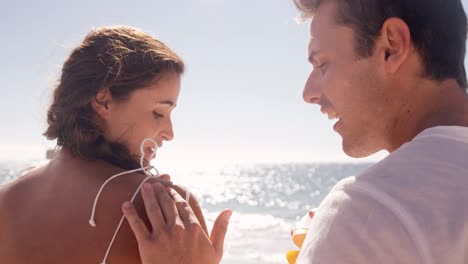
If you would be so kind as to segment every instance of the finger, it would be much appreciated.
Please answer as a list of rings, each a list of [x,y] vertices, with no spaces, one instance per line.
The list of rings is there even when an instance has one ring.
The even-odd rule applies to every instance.
[[[201,208],[196,197],[195,197],[192,192],[191,197],[190,201],[189,199],[189,204],[194,213],[198,220],[204,231],[207,235],[209,234],[205,219]]]
[[[163,178],[155,177],[157,178],[152,178],[147,182],[152,184],[157,183],[159,183],[165,187],[169,187],[173,186],[173,183],[169,180],[167,180]]]
[[[212,243],[217,253],[220,257],[222,256],[223,252],[224,241],[228,226],[230,218],[232,215],[232,211],[229,209],[224,209],[220,214],[215,221],[213,225],[213,228],[210,236],[210,240]]]
[[[157,200],[151,184],[145,183],[143,186],[142,191],[142,195],[147,215],[153,228],[153,232],[158,232],[166,223],[161,211],[161,209]]]
[[[170,183],[171,179],[170,175],[166,174],[163,174],[158,177],[158,178],[165,181],[169,181]]]
[[[184,200],[188,202],[190,205],[190,200],[191,194],[189,190],[185,187],[178,185],[174,185],[170,187],[175,190],[180,196],[184,198]]]
[[[175,203],[168,193],[168,191],[161,184],[157,183],[153,185],[153,189],[155,193],[159,203],[162,212],[165,219],[166,224],[171,227],[175,224],[178,217],[177,209]]]
[[[189,205],[175,189],[169,188],[170,193],[174,200],[176,205],[179,216],[183,223],[186,227],[190,225],[191,224],[195,223],[199,224],[197,218]]]
[[[209,234],[204,216],[200,206],[197,199],[193,193],[190,193],[190,198],[188,201],[188,203],[190,207],[195,215],[198,221],[198,222],[206,234],[209,235]],[[182,197],[186,197],[188,192],[185,187],[183,187],[178,185],[174,185],[170,188],[172,188],[178,192]]]
[[[133,205],[129,202],[125,202],[122,206],[122,210],[139,244],[140,243],[144,241],[144,240],[148,238],[149,234],[149,232],[145,224],[141,218],[139,216]]]
[[[315,211],[311,210],[308,212],[309,217],[312,218],[314,217],[315,213]]]

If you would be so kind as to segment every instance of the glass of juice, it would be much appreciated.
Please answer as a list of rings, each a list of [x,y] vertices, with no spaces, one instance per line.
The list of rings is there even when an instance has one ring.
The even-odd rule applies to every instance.
[[[312,209],[299,220],[296,224],[293,230],[292,235],[292,239],[295,244],[300,248],[301,248],[306,237],[310,223],[314,214],[316,209]]]

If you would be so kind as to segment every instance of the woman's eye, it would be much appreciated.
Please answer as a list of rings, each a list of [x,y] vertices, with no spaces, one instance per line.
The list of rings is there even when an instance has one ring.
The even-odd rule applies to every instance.
[[[157,112],[153,112],[154,119],[155,118],[160,118],[165,117],[163,115]]]

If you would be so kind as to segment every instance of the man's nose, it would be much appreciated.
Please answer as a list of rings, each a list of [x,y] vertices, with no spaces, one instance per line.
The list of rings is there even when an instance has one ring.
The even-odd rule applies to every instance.
[[[320,87],[316,81],[312,74],[311,74],[307,80],[304,87],[303,94],[303,98],[306,103],[319,104],[321,96],[321,91]]]

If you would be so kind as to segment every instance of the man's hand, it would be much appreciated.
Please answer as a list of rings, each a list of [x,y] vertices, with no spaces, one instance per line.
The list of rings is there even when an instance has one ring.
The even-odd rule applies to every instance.
[[[201,226],[207,235],[208,233],[209,235],[205,219],[202,211],[197,199],[196,198],[193,194],[194,193],[190,193],[190,196],[188,202],[190,206],[197,218]],[[187,197],[187,193],[189,193],[188,189],[182,186],[178,185],[172,185],[171,179],[170,175],[166,174],[161,174],[163,175],[158,176],[158,179],[162,180],[165,182],[160,182],[163,186],[167,187],[171,187],[175,190],[183,197]],[[171,184],[166,184],[169,183]]]
[[[138,242],[142,264],[166,263],[171,264],[218,264],[221,260],[223,253],[223,247],[225,235],[227,231],[228,223],[232,212],[230,209],[222,211],[215,221],[213,227],[210,237],[208,237],[193,211],[189,205],[178,192],[171,188],[165,189],[161,184],[157,183],[153,185],[145,184],[142,189],[142,194],[147,214],[151,223],[152,231],[149,231],[131,203],[126,202],[123,206],[123,211]]]
[[[301,223],[302,227],[297,228],[293,230],[291,230],[291,233],[292,239],[295,245],[300,249],[301,249],[304,241],[309,230],[308,229],[308,225],[314,216],[315,214],[315,210],[317,209],[311,209],[301,220],[301,222],[307,222],[305,223]],[[286,253],[286,257],[288,261],[289,264],[295,264],[300,252],[300,250],[291,250]],[[308,218],[305,217],[307,216]]]

